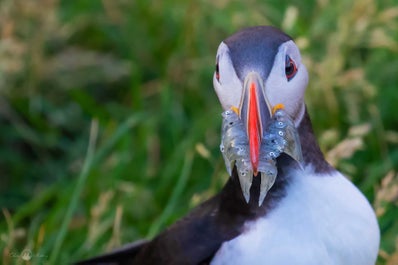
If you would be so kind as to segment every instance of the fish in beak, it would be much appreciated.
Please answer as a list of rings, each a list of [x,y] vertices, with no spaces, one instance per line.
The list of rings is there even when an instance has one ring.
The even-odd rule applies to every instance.
[[[282,104],[271,105],[265,94],[265,88],[264,81],[257,72],[250,72],[245,79],[240,103],[238,107],[233,107],[223,113],[222,138],[220,148],[223,155],[227,170],[230,175],[232,174],[232,169],[236,166],[242,192],[247,204],[250,199],[250,190],[252,183],[254,177],[261,175],[261,180],[258,205],[261,206],[267,193],[274,183],[277,175],[277,170],[276,159],[282,152],[288,155],[298,162],[301,168],[302,159],[301,146],[298,134],[293,121],[290,116],[286,113]]]

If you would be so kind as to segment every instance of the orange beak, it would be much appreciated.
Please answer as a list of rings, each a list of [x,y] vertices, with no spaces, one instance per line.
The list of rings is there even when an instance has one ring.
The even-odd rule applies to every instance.
[[[262,143],[264,128],[270,120],[271,114],[270,105],[265,96],[264,83],[261,77],[255,72],[250,72],[245,79],[243,93],[240,106],[240,115],[245,125],[249,141],[250,157],[252,167],[254,176],[257,176],[261,143]]]

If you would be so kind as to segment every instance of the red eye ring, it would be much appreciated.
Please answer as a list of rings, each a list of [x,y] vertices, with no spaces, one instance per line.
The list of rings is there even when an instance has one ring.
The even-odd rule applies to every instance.
[[[290,57],[291,56],[286,55],[285,70],[286,77],[289,82],[296,74],[297,72],[297,67],[295,63]]]

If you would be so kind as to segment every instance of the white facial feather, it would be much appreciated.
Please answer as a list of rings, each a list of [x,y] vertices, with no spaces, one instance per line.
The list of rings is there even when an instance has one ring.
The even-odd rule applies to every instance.
[[[301,120],[304,110],[304,95],[308,82],[308,73],[306,67],[302,64],[299,50],[293,41],[287,41],[281,45],[275,58],[273,67],[265,83],[265,93],[270,103],[274,106],[281,103],[284,104],[287,113],[294,117],[296,124]],[[287,80],[285,71],[286,55],[287,55],[295,62],[297,69],[297,74],[289,81]]]
[[[239,105],[240,101],[242,95],[243,85],[236,74],[233,64],[231,60],[228,46],[222,42],[219,46],[217,53],[219,68],[220,79],[218,81],[216,78],[216,74],[214,74],[213,80],[213,84],[221,104],[224,110],[230,109],[233,106],[237,107]]]

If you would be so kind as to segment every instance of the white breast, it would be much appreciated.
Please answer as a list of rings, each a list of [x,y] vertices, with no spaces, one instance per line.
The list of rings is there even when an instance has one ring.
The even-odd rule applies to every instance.
[[[331,175],[315,176],[311,168],[307,168],[303,171],[293,172],[294,176],[286,191],[286,197],[280,201],[276,207],[266,217],[246,223],[244,233],[234,239],[224,243],[216,254],[211,264],[216,265],[243,265],[247,264],[256,265],[262,264],[275,265],[374,265],[377,257],[380,237],[379,229],[375,215],[367,200],[354,185],[338,172]]]

